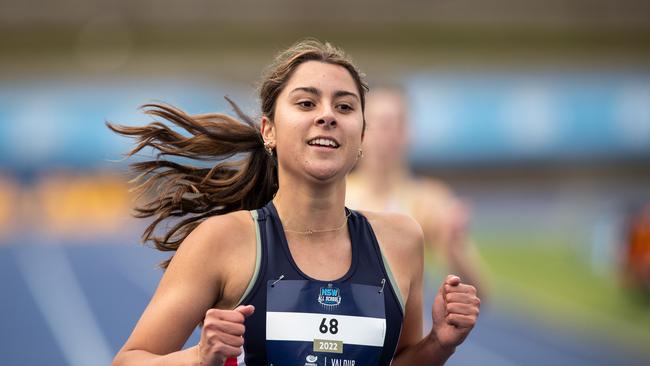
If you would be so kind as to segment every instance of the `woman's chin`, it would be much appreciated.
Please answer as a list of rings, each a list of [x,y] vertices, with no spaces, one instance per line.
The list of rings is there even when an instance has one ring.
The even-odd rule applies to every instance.
[[[345,175],[343,172],[344,168],[338,164],[318,164],[311,166],[307,167],[306,171],[309,176],[321,182],[328,182],[334,180],[339,176],[344,177]]]

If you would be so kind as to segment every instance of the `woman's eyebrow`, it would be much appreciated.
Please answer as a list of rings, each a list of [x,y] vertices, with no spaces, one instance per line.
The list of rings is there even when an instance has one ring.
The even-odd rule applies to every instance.
[[[357,94],[355,93],[343,90],[339,90],[334,93],[334,97],[337,98],[347,96],[351,96],[359,100],[359,98]]]
[[[292,94],[299,91],[307,92],[307,93],[315,95],[319,97],[322,95],[322,92],[318,89],[314,87],[297,87],[290,92],[290,94]],[[345,96],[351,96],[357,99],[358,100],[359,98],[357,94],[349,91],[343,90],[338,90],[333,93],[335,98],[337,98]]]
[[[313,94],[317,96],[321,96],[321,94],[322,94],[320,90],[314,87],[297,87],[290,92],[290,94],[301,91],[306,92],[310,94]]]

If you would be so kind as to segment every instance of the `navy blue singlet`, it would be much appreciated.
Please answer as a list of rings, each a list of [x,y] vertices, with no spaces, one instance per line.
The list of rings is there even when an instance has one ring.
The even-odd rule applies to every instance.
[[[372,229],[366,218],[357,212],[351,211],[348,221],[348,228],[352,246],[351,266],[345,276],[333,281],[322,281],[311,278],[301,271],[292,258],[280,219],[273,203],[269,202],[266,206],[252,213],[257,217],[258,233],[258,254],[255,274],[240,303],[255,305],[255,313],[245,320],[244,353],[236,360],[229,360],[232,365],[315,366],[359,366],[390,365],[399,338],[403,317],[403,302],[387,264],[384,260]]]

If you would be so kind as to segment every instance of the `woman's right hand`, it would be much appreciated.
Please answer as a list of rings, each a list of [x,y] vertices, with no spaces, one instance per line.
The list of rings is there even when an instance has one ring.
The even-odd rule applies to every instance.
[[[222,366],[228,358],[237,358],[242,352],[242,348],[244,341],[243,336],[245,331],[244,320],[254,312],[254,306],[250,305],[241,305],[232,310],[209,309],[206,313],[202,329],[198,347],[199,361],[199,365],[204,366]]]

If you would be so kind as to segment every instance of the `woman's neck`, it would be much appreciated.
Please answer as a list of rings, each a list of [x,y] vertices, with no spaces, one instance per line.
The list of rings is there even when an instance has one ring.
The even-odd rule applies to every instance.
[[[304,184],[298,185],[284,184],[282,182],[273,200],[275,206],[286,230],[299,231],[311,231],[329,230],[340,227],[346,221],[345,202],[345,181],[338,182],[331,185],[315,186]]]

